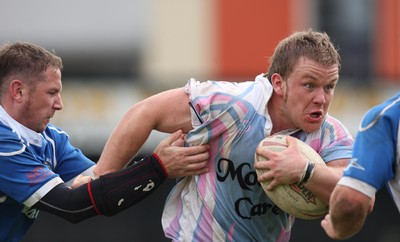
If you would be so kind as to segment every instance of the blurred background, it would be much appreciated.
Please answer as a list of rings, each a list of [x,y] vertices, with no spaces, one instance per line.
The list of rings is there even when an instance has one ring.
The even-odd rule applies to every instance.
[[[25,41],[35,43],[55,52],[64,60],[63,83],[63,93],[64,109],[54,118],[53,123],[68,132],[74,145],[81,148],[83,152],[96,161],[114,127],[131,105],[153,94],[171,88],[183,86],[191,76],[200,81],[211,80],[252,81],[256,75],[267,71],[269,58],[278,42],[293,32],[310,28],[327,32],[342,56],[342,67],[340,79],[330,111],[331,115],[339,118],[355,136],[361,116],[372,106],[395,94],[400,88],[400,2],[396,0],[341,0],[329,1],[307,0],[213,0],[191,1],[180,0],[164,1],[118,0],[114,1],[96,0],[71,1],[48,0],[25,1],[17,0],[0,0],[0,42],[15,41]],[[123,213],[111,218],[102,217],[89,219],[75,226],[48,214],[42,213],[23,241],[168,241],[163,236],[160,219],[164,200],[175,181],[168,181],[156,194]],[[375,211],[369,217],[362,231],[349,241],[373,241],[380,242],[399,241],[399,213],[384,191],[378,193]],[[320,220],[310,221],[298,220],[294,226],[291,241],[330,241],[319,226]],[[154,132],[138,155],[149,154],[166,134]]]

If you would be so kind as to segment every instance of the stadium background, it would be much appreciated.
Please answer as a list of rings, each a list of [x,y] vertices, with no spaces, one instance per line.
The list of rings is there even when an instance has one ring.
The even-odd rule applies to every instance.
[[[277,42],[294,31],[311,28],[327,32],[339,48],[342,59],[341,78],[329,113],[339,119],[355,134],[360,120],[367,109],[399,91],[400,83],[400,2],[396,0],[341,0],[329,1],[307,0],[213,0],[191,1],[183,0],[161,1],[120,0],[112,1],[99,0],[69,1],[47,0],[25,1],[0,0],[0,42],[13,41],[25,41],[32,42],[53,50],[64,59],[63,84],[63,99],[65,107],[53,120],[53,124],[61,127],[68,132],[73,143],[92,159],[96,160],[113,128],[131,105],[148,96],[163,90],[184,85],[189,78],[239,81],[252,80],[258,74],[267,70],[268,60]],[[24,239],[25,242],[38,241],[167,241],[162,234],[160,219],[163,203],[174,181],[170,180],[154,195],[127,211],[112,218],[98,217],[73,225],[43,212]],[[385,242],[398,241],[399,236],[400,215],[384,191],[378,193],[375,210],[360,233],[349,241],[363,242],[368,241]],[[296,220],[291,241],[330,241],[319,226],[320,220],[310,221]],[[165,134],[154,132],[138,156],[151,152]]]

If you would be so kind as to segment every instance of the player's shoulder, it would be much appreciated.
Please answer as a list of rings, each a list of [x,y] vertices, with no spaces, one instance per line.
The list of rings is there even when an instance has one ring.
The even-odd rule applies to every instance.
[[[0,141],[5,142],[7,142],[11,140],[17,140],[19,143],[21,139],[22,139],[19,134],[12,129],[12,128],[7,125],[6,125],[1,122],[0,123],[0,129],[1,137]]]
[[[54,138],[69,138],[68,134],[63,130],[58,127],[55,126],[51,124],[50,124],[46,127],[45,134],[48,136]]]
[[[348,131],[344,124],[338,119],[328,114],[329,115],[326,115],[325,119],[322,124],[321,126],[321,130],[330,130],[328,131],[334,132],[338,131],[348,133]],[[324,132],[326,131],[322,131]]]
[[[3,134],[12,133],[12,129],[7,125],[6,125],[2,122],[0,120],[0,130],[1,134]]]
[[[313,132],[307,134],[307,140],[312,141],[315,143],[320,143],[321,147],[326,146],[330,146],[333,144],[339,144],[343,146],[352,146],[354,142],[354,138],[353,137],[345,125],[341,121],[334,117],[327,115],[324,121],[319,129]],[[319,142],[315,141],[319,140]]]
[[[398,123],[400,118],[400,92],[395,95],[381,103],[373,107],[369,110],[366,113],[362,119],[361,125],[360,129],[373,126],[374,125],[379,123],[379,120],[386,120],[390,122],[393,122]],[[383,122],[380,123],[384,124]]]
[[[252,81],[243,81],[239,82],[235,81],[217,80],[198,81],[193,78],[191,78],[185,87],[187,91],[189,89],[191,93],[207,94],[225,93],[233,95],[241,93],[249,87],[251,87],[255,85],[259,85],[259,83]]]
[[[5,156],[9,156],[21,153],[25,148],[26,143],[22,137],[17,133],[13,131],[10,127],[0,122],[0,131],[1,135],[0,142],[0,154]]]
[[[341,123],[340,120],[328,114],[328,116],[327,114],[323,123],[324,124],[332,124],[337,122]]]

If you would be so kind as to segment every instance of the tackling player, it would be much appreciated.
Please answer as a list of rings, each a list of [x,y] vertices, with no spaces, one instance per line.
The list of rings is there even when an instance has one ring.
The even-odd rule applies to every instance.
[[[96,215],[111,216],[129,207],[153,193],[167,177],[173,177],[197,174],[207,171],[205,164],[208,157],[207,146],[187,147],[174,146],[174,142],[183,146],[180,130],[160,143],[153,154],[117,172],[106,174],[99,172],[100,178],[93,180],[86,177],[94,177],[93,169],[96,164],[83,155],[81,151],[72,145],[66,132],[48,123],[56,112],[63,108],[61,96],[62,85],[61,78],[62,62],[60,58],[40,47],[29,43],[4,44],[0,49],[0,241],[19,241],[37,217],[40,210],[54,214],[71,222],[76,223]]]

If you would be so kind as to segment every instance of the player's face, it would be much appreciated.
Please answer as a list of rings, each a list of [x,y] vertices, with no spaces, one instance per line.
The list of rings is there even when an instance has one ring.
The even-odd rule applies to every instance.
[[[61,81],[61,70],[53,68],[49,68],[44,72],[44,77],[41,81],[37,82],[35,88],[29,88],[29,93],[24,105],[23,124],[27,127],[37,132],[43,132],[49,123],[51,118],[54,116],[55,112],[62,109],[63,105],[61,97],[62,82]]]
[[[339,77],[338,72],[339,70],[337,65],[329,66],[323,66],[312,60],[305,58],[301,58],[295,67],[292,73],[283,84],[284,85],[283,89],[284,105],[283,109],[284,115],[291,126],[296,127],[308,132],[312,132],[318,129],[321,125],[326,116],[333,97],[335,87]]]

